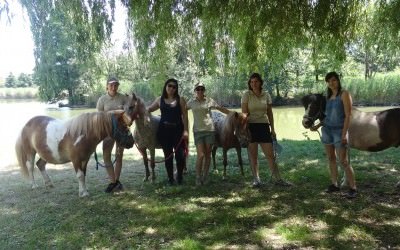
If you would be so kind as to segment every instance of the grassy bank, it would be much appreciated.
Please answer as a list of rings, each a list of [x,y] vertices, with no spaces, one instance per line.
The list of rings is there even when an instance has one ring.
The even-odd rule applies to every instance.
[[[7,88],[4,87],[0,88],[0,98],[3,99],[37,99],[38,97],[38,90],[36,87],[18,88]]]
[[[240,176],[233,150],[229,154],[228,178],[223,182],[221,152],[218,158],[218,172],[212,172],[208,186],[194,187],[194,155],[189,158],[189,174],[185,176],[185,185],[169,187],[165,185],[166,174],[162,163],[157,165],[157,183],[143,183],[144,171],[138,152],[125,154],[122,180],[126,191],[110,195],[103,192],[107,184],[105,169],[96,171],[92,160],[89,164],[88,183],[91,196],[83,199],[78,197],[78,184],[71,165],[49,166],[55,188],[45,189],[41,177],[37,172],[40,188],[31,191],[27,180],[22,179],[15,165],[0,170],[0,249],[33,249],[56,248],[77,249],[81,248],[144,249],[247,249],[294,249],[298,248],[339,249],[376,249],[381,247],[385,249],[400,247],[400,192],[393,187],[400,178],[400,158],[396,148],[374,154],[351,150],[351,162],[355,170],[360,196],[353,200],[347,200],[339,194],[329,195],[324,193],[329,177],[321,144],[317,141],[295,141],[287,140],[282,142],[283,152],[279,159],[280,168],[284,177],[296,186],[288,188],[275,186],[268,181],[269,172],[265,161],[260,162],[262,178],[266,183],[259,189],[251,189],[251,175],[246,154],[243,153],[245,164],[245,177]]]

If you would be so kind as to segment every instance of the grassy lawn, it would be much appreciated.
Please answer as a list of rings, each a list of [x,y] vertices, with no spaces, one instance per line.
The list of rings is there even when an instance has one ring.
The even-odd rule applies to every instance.
[[[96,170],[93,158],[90,163],[87,180],[91,196],[87,198],[78,198],[78,183],[71,165],[47,166],[56,188],[46,189],[38,171],[36,174],[40,188],[31,191],[28,181],[22,178],[16,166],[10,166],[0,170],[0,249],[42,249],[55,248],[60,249],[101,248],[124,249],[283,249],[311,248],[326,249],[400,249],[400,191],[393,187],[400,178],[400,158],[398,148],[372,154],[351,150],[351,162],[355,170],[360,194],[355,200],[348,200],[340,194],[327,194],[323,192],[329,183],[329,177],[322,146],[319,141],[284,141],[280,142],[284,149],[278,160],[283,177],[293,183],[293,187],[278,187],[269,182],[268,168],[264,160],[260,162],[263,184],[258,190],[251,187],[251,174],[246,153],[243,153],[245,164],[245,177],[240,175],[234,150],[229,151],[228,179],[222,181],[222,150],[218,151],[218,172],[211,172],[210,182],[207,186],[195,187],[194,165],[195,159],[193,152],[189,159],[189,172],[184,178],[185,183],[181,186],[166,186],[166,174],[162,163],[157,165],[157,179],[155,183],[143,183],[144,168],[136,150],[131,149],[124,159],[124,167],[121,180],[125,188],[123,192],[111,194],[103,193],[107,183],[105,169]]]

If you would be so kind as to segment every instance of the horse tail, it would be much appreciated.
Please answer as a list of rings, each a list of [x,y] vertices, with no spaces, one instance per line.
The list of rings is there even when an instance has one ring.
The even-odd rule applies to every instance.
[[[21,170],[21,172],[25,177],[29,176],[29,174],[28,169],[26,164],[27,160],[27,156],[24,150],[23,144],[21,136],[19,136],[16,142],[15,148],[17,160]]]

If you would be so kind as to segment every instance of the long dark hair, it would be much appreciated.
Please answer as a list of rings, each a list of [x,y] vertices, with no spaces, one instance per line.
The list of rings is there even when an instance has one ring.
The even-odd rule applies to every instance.
[[[178,93],[179,88],[177,87],[179,87],[178,82],[176,79],[172,78],[171,78],[167,80],[164,85],[162,92],[162,98],[168,98],[168,94],[167,94],[166,90],[168,83],[174,83],[176,85],[176,89],[174,98],[179,99],[180,97]]]
[[[342,88],[340,80],[340,76],[334,71],[327,73],[325,77],[325,82],[328,82],[331,78],[335,77],[338,82],[338,91],[336,95],[336,96],[340,95]],[[329,99],[332,95],[333,93],[331,89],[329,88],[327,88],[327,98]]]
[[[248,88],[249,90],[253,90],[250,83],[251,81],[251,79],[255,78],[261,83],[260,87],[260,91],[262,90],[263,82],[261,75],[258,73],[252,73],[250,76],[249,80],[248,81]]]

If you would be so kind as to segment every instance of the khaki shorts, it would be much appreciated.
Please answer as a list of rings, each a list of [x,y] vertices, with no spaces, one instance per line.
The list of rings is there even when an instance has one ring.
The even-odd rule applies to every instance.
[[[195,145],[204,144],[210,144],[210,145],[215,143],[215,132],[213,131],[201,131],[197,132],[194,132],[194,139]]]

